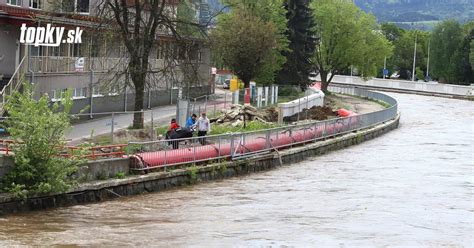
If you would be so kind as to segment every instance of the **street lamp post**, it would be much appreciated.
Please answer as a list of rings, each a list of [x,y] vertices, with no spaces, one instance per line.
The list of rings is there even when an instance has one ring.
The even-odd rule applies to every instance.
[[[427,65],[426,80],[428,80],[429,76],[429,71],[430,55],[430,48],[431,38],[429,39],[428,50]]]
[[[416,58],[417,42],[417,32],[415,31],[416,36],[415,37],[414,55],[413,62],[412,77],[412,81],[415,81],[416,63]]]

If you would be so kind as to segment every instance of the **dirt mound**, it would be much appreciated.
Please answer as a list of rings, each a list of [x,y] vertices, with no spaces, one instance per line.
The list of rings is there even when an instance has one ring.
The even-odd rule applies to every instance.
[[[337,117],[337,112],[333,111],[330,107],[326,106],[313,106],[312,108],[308,109],[303,109],[303,111],[299,113],[299,120],[324,120],[332,118]],[[293,122],[298,121],[298,114],[296,114],[289,117],[285,117],[284,120],[286,122]]]

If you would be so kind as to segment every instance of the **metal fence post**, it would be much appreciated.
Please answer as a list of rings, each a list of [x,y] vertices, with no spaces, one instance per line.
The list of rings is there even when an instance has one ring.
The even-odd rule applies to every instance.
[[[155,138],[154,121],[154,118],[153,111],[151,111],[151,140],[153,141]]]
[[[230,146],[230,156],[232,160],[234,156],[234,135],[232,134],[230,134],[231,141]]]
[[[227,97],[227,92],[225,92],[224,97],[224,109],[226,109],[226,102],[227,98],[226,95]]]
[[[298,110],[297,121],[301,120],[300,119],[300,117],[301,105],[300,107],[301,103],[301,98],[298,98]]]
[[[218,157],[220,161],[221,153],[221,136],[218,136]]]
[[[306,110],[307,108],[306,114],[306,118],[304,119],[308,120],[309,105],[309,96],[306,96]]]
[[[322,137],[325,138],[326,138],[327,132],[327,125],[328,121],[324,121],[324,128],[322,133]]]
[[[195,166],[196,158],[196,145],[193,145],[193,149],[194,147],[193,152],[193,158],[194,164]]]
[[[266,149],[270,149],[271,147],[271,130],[269,130],[271,129],[267,130],[266,135]]]
[[[114,142],[114,113],[112,113],[111,122],[111,140],[113,144]]]
[[[151,107],[151,92],[149,87],[148,89],[148,109],[152,108]]]

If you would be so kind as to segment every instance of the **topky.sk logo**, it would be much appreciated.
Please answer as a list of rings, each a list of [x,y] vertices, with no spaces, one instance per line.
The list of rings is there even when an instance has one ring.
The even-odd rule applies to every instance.
[[[26,24],[22,24],[20,31],[20,43],[22,43],[37,46],[47,46],[58,47],[62,43],[78,44],[82,43],[82,34],[83,30],[78,27],[67,31],[67,37],[63,38],[63,36],[65,33],[65,27],[54,27],[50,24],[47,24],[46,27],[27,27]]]

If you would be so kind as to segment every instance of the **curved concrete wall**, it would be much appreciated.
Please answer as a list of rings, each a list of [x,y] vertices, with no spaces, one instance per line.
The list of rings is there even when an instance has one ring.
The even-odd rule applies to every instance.
[[[304,109],[308,109],[314,106],[323,106],[324,104],[324,98],[325,94],[321,91],[316,89],[310,88],[306,91],[307,95],[309,92],[309,95],[302,98],[285,103],[279,103],[278,106],[280,108],[281,118],[289,116],[292,116],[300,112]]]

